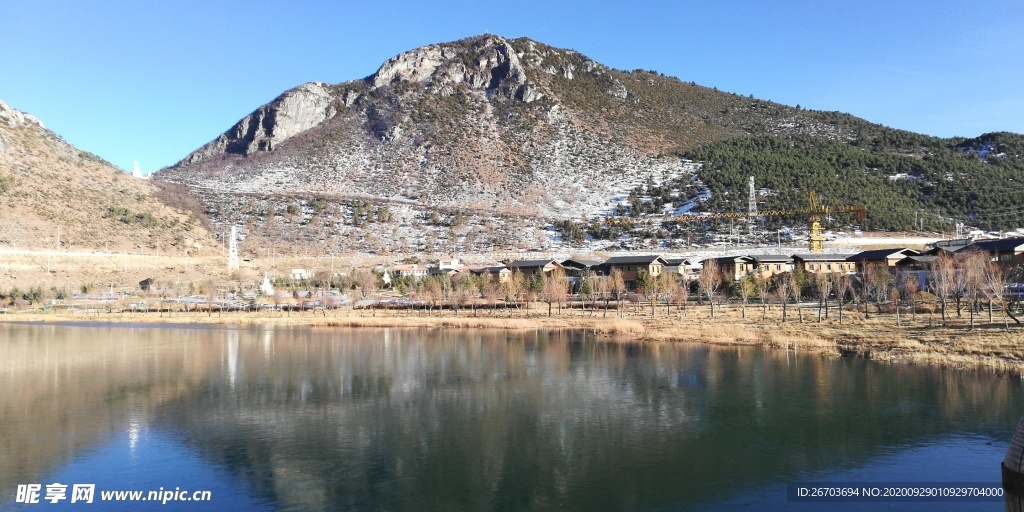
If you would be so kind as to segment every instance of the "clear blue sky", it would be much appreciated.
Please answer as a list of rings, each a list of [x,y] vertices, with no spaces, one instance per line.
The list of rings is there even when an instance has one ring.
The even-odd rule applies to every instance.
[[[1024,132],[1024,2],[1017,0],[978,2],[932,0],[784,1],[677,1],[653,2],[593,1],[443,2],[310,0],[293,2],[192,0],[6,0],[0,3],[0,100],[40,118],[45,125],[81,149],[91,151],[129,171],[136,160],[146,173],[171,165],[283,91],[307,81],[341,82],[368,76],[387,58],[415,47],[489,32],[508,37],[526,36],[553,46],[575,49],[604,64],[621,69],[651,69],[706,86],[806,108],[843,111],[889,126],[939,136],[975,136],[992,131]]]

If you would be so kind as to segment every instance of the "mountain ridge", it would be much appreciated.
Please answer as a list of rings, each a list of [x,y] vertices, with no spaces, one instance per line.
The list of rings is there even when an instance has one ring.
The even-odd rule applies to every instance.
[[[203,222],[186,208],[170,206],[164,202],[189,201],[186,191],[177,189],[170,184],[134,178],[96,155],[74,147],[46,128],[39,120],[0,101],[0,207],[5,213],[0,230],[0,243],[22,248],[81,249],[143,252],[176,250],[197,252],[211,245],[212,239]]]
[[[651,71],[611,69],[575,51],[554,48],[526,38],[513,39],[485,35],[409,50],[389,59],[371,76],[337,84],[311,82],[286,91],[174,166],[157,172],[156,178],[187,185],[206,199],[216,223],[246,223],[248,231],[268,239],[276,235],[265,227],[280,223],[295,243],[321,241],[336,248],[423,249],[425,239],[439,239],[438,249],[520,247],[552,240],[546,223],[528,219],[599,219],[640,184],[697,180],[705,162],[693,162],[685,157],[703,147],[745,137],[805,138],[860,147],[866,151],[919,158],[957,142],[886,128],[846,114],[805,110],[711,89]],[[390,221],[380,223],[352,205],[362,200],[394,205]],[[460,208],[493,211],[497,219],[471,218],[454,227],[451,221]],[[366,222],[376,225],[377,242],[367,245]],[[301,215],[290,217],[278,212],[291,206]],[[514,218],[521,218],[525,229],[516,229]],[[307,197],[287,204],[283,197]],[[672,198],[683,204],[693,196]],[[319,207],[309,206],[319,196]]]

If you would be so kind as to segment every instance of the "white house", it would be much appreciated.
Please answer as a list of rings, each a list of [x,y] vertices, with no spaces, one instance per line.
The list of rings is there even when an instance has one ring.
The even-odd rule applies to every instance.
[[[455,270],[460,268],[460,263],[459,259],[455,258],[448,259],[438,259],[438,269],[442,271],[451,270]]]

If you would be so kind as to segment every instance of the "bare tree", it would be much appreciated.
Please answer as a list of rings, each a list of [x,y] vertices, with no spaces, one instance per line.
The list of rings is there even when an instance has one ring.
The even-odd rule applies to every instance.
[[[663,281],[656,276],[643,272],[640,277],[644,291],[649,301],[650,301],[652,316],[655,316],[655,305],[662,292]]]
[[[700,290],[709,300],[710,306],[711,318],[715,318],[714,296],[721,283],[722,279],[718,263],[713,259],[708,259],[703,262],[703,267],[697,281]]]
[[[424,281],[422,294],[423,298],[430,306],[429,314],[431,314],[434,307],[443,299],[444,293],[441,284],[438,280],[429,278]]]
[[[882,305],[887,298],[889,298],[890,293],[890,289],[894,281],[893,276],[888,266],[877,265],[871,267],[871,272],[867,275],[867,279],[872,290],[878,313],[881,314],[882,310]]]
[[[794,298],[794,305],[797,311],[800,324],[804,321],[802,313],[802,309],[799,304],[802,296],[802,284],[799,273],[795,271],[789,273],[787,278],[789,294]]]
[[[762,321],[766,321],[766,314],[768,306],[771,280],[767,277],[761,274],[756,274],[755,278],[756,292],[760,299],[762,308]]]
[[[564,272],[561,267],[557,267],[544,277],[544,286],[543,290],[546,302],[548,303],[548,316],[552,316],[552,303],[558,303],[559,314],[561,314],[561,304],[565,301],[568,290],[568,281]]]
[[[757,291],[757,284],[752,274],[742,277],[739,283],[738,292],[742,301],[741,312],[742,319],[747,319],[746,310],[749,298],[753,296]]]
[[[468,303],[472,304],[473,314],[476,317],[476,312],[475,308],[478,297],[480,293],[480,283],[478,278],[470,275],[463,275],[456,283],[456,292],[459,305],[463,306]]]
[[[501,298],[502,290],[500,284],[494,280],[489,280],[482,286],[482,294],[484,299],[490,306],[492,313],[495,311],[496,305],[499,298]]]
[[[201,286],[205,297],[208,312],[208,316],[212,316],[212,311],[215,303],[216,295],[216,288],[212,280],[205,280]]]
[[[378,277],[371,271],[366,269],[362,269],[355,274],[356,283],[360,288],[362,296],[365,299],[373,295],[377,287]]]
[[[918,274],[915,272],[906,272],[901,275],[900,284],[904,295],[909,298],[912,315],[912,322],[916,322],[916,304],[917,296],[920,286],[920,280]]]
[[[621,270],[615,268],[610,273],[608,277],[610,290],[615,298],[617,305],[617,309],[620,317],[622,316],[621,297],[625,290],[626,289],[624,279]]]
[[[828,319],[828,300],[831,290],[831,282],[830,273],[818,273],[814,275],[816,288],[819,295],[818,322],[819,324],[822,320],[822,309],[825,308],[825,318]]]
[[[955,270],[951,277],[951,293],[956,305],[957,316],[959,319],[962,315],[962,299],[969,294],[970,282],[972,278],[971,273],[967,269],[973,266],[968,261],[977,251],[960,251],[953,256]]]
[[[964,293],[969,302],[970,314],[970,326],[972,330],[975,326],[975,313],[978,306],[979,298],[988,284],[987,279],[986,272],[991,262],[987,254],[983,252],[971,250],[964,253],[963,258],[958,258],[962,266],[961,271],[963,275]],[[991,309],[989,320],[991,321]]]
[[[607,317],[608,305],[611,290],[610,285],[610,281],[607,276],[593,277],[591,281],[595,292],[599,298],[603,298],[604,304],[604,317]]]
[[[690,289],[690,284],[686,277],[687,276],[682,276],[679,282],[678,288],[672,292],[672,301],[676,302],[680,318],[685,314],[687,302],[688,302]]]
[[[509,278],[503,285],[503,290],[505,295],[506,309],[508,309],[508,304],[514,302],[518,308],[519,295],[522,294],[524,289],[524,279],[522,273],[517,270],[514,270],[509,277]]]
[[[982,273],[983,285],[983,292],[986,296],[989,304],[989,311],[990,321],[992,321],[992,306],[993,302],[998,302],[1001,313],[1004,323],[1004,329],[1009,333],[1009,326],[1006,312],[1007,306],[1005,299],[1006,281],[1006,274],[996,262],[991,261],[987,261]]]
[[[671,305],[679,293],[679,291],[682,287],[676,273],[664,272],[658,276],[660,292],[665,299],[666,305],[666,315],[671,316]]]
[[[954,284],[954,277],[958,271],[953,257],[947,253],[941,253],[933,263],[931,274],[930,287],[940,303],[940,310],[941,320],[945,326],[947,317],[946,305]]]
[[[901,326],[900,311],[900,293],[897,288],[893,288],[890,295],[890,299],[894,306],[897,325],[898,327]]]
[[[593,315],[593,311],[587,309],[587,301],[593,302],[595,293],[592,279],[588,271],[579,277],[579,295],[583,310],[585,314]]]
[[[469,303],[471,296],[469,290],[458,285],[449,295],[450,299],[455,311],[457,317],[460,309]]]
[[[833,285],[837,298],[839,309],[839,319],[841,325],[843,321],[844,301],[851,288],[851,284],[849,276],[842,273],[832,274]]]

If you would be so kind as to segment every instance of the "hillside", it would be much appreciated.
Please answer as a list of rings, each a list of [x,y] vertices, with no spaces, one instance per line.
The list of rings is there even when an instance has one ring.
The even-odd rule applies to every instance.
[[[486,35],[412,50],[388,60],[370,77],[339,84],[311,83],[294,88],[250,114],[218,138],[156,175],[158,179],[187,185],[203,199],[217,224],[243,224],[245,233],[262,241],[250,243],[249,250],[277,240],[326,246],[328,250],[475,250],[544,247],[556,242],[545,229],[555,221],[588,218],[592,226],[611,213],[634,214],[621,206],[631,195],[652,206],[651,187],[664,185],[658,215],[690,205],[693,211],[735,208],[736,198],[745,196],[746,176],[760,174],[764,199],[792,204],[806,174],[829,171],[837,155],[855,153],[871,157],[847,158],[836,181],[851,184],[846,194],[838,185],[820,191],[838,202],[867,202],[871,213],[894,207],[898,214],[872,218],[872,227],[901,230],[915,211],[925,209],[939,216],[965,216],[995,203],[960,198],[955,191],[961,177],[986,183],[970,190],[984,191],[996,180],[1014,190],[1023,182],[1019,136],[1007,134],[1009,154],[983,141],[941,140],[885,128],[843,113],[810,111],[719,91],[645,70],[623,71],[608,68],[575,51],[553,48],[531,40]],[[771,169],[758,167],[766,155],[777,155],[779,148],[800,145],[814,148],[801,157],[781,156]],[[863,191],[892,188],[852,186],[864,182],[897,184],[903,190],[865,198]],[[970,164],[947,172],[940,168],[957,158]],[[648,218],[655,232],[665,217]],[[762,148],[736,153],[732,145]],[[926,169],[915,163],[942,157]],[[660,229],[664,236],[678,236],[672,229]]]
[[[3,221],[0,225],[0,247],[23,249],[57,249],[58,226],[60,230],[60,250],[97,250],[143,252],[161,251],[166,254],[183,254],[186,250],[196,253],[205,245],[210,246],[214,241],[198,218],[187,210],[188,194],[169,184],[134,178],[93,154],[78,150],[47,129],[34,117],[9,107],[0,101],[0,209],[3,213]],[[161,199],[183,201],[181,209],[167,206]]]

